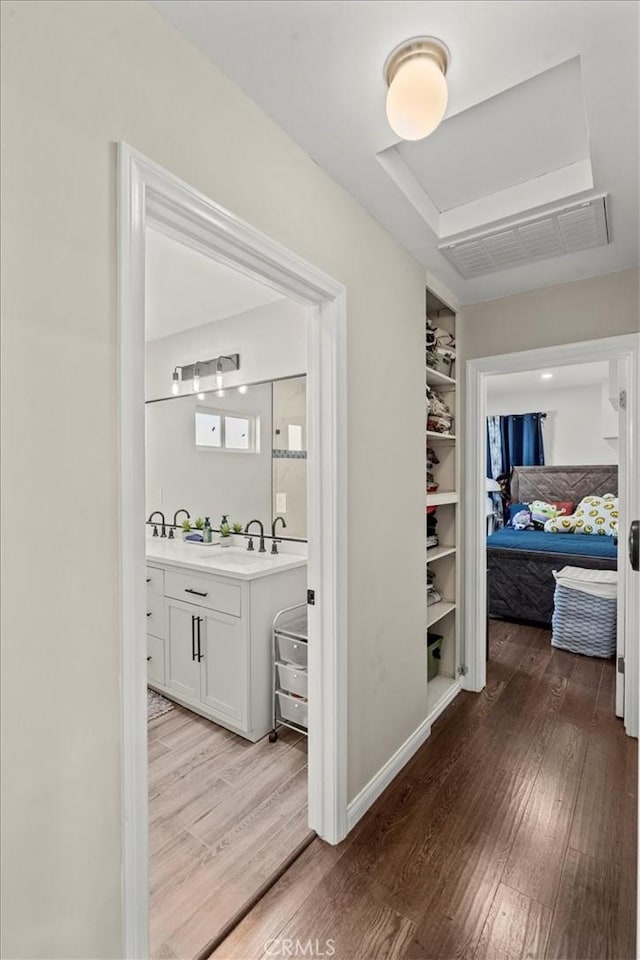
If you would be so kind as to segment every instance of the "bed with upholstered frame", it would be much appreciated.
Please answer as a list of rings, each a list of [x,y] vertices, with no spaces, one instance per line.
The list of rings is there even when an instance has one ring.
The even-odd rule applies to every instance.
[[[536,533],[527,541],[527,531],[520,539],[513,537],[514,547],[505,545],[508,536],[497,537],[492,544],[492,536],[487,537],[487,603],[489,616],[511,620],[526,620],[543,624],[551,624],[555,584],[552,572],[568,565],[592,569],[617,569],[617,549],[610,539],[592,535]],[[614,465],[558,466],[515,467],[511,478],[511,503],[529,503],[534,500],[553,501],[573,501],[576,506],[583,497],[593,495],[618,494],[618,468]],[[574,548],[581,550],[577,554],[565,552]],[[524,544],[528,549],[518,549],[518,543]]]

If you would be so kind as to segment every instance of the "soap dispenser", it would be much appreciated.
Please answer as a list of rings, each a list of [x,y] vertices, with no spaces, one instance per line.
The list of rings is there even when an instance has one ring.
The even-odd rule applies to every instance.
[[[203,529],[203,543],[212,543],[212,529],[209,517],[206,517]]]

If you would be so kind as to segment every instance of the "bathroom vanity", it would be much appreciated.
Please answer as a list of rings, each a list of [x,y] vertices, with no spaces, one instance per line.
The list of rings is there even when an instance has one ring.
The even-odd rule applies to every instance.
[[[260,739],[272,729],[272,623],[277,611],[305,601],[307,581],[306,556],[289,553],[274,555],[248,551],[242,547],[200,547],[177,541],[148,538],[147,545],[147,653],[149,686],[178,703],[252,741]]]

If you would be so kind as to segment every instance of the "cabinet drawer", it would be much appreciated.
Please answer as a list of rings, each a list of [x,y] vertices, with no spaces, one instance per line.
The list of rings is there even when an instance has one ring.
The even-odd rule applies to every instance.
[[[287,722],[292,722],[304,728],[308,728],[308,706],[307,701],[289,695],[281,691],[277,691],[277,696],[280,714],[280,718]]]
[[[146,570],[147,592],[160,595],[164,595],[164,570],[157,568],[147,566]]]
[[[276,665],[277,673],[277,685],[282,690],[300,697],[307,698],[307,673],[306,669],[299,669],[289,664],[279,663]]]
[[[165,635],[165,601],[163,596],[152,593],[147,593],[147,600],[146,617],[147,627],[147,633],[159,638],[164,639]]]
[[[303,642],[294,640],[290,638],[281,636],[276,634],[278,651],[280,660],[298,666],[303,667],[307,667],[307,644]]]
[[[147,638],[147,676],[149,681],[164,685],[165,681],[165,647],[163,639],[148,635]]]
[[[238,618],[241,614],[241,588],[233,584],[217,580],[180,573],[167,570],[165,576],[165,590],[166,596],[195,604],[222,612]]]

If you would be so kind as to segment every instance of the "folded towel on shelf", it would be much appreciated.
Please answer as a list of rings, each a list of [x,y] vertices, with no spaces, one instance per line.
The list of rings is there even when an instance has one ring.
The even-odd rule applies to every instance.
[[[439,602],[443,599],[442,594],[435,588],[427,592],[427,606],[432,605]]]
[[[426,541],[426,545],[427,549],[431,549],[438,546],[439,540],[437,536],[433,535],[431,536],[427,536]]]

